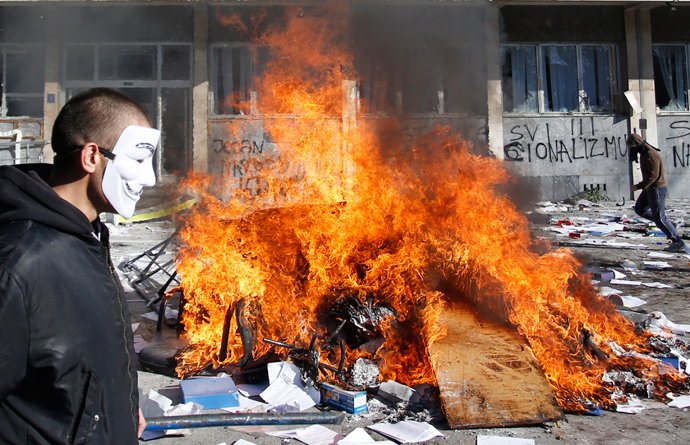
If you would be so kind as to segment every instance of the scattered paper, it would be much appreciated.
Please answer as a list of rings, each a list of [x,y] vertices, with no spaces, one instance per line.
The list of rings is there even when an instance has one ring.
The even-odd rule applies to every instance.
[[[611,295],[620,295],[621,291],[618,290],[610,287],[604,286],[599,289],[600,296],[601,295],[607,297]]]
[[[616,410],[618,412],[630,414],[635,414],[639,413],[647,407],[638,399],[633,397],[629,397],[627,403],[623,404],[617,405]]]
[[[268,369],[270,385],[265,390],[260,393],[261,398],[270,405],[265,409],[275,412],[300,412],[312,407],[320,402],[320,392],[312,386],[303,387],[301,382],[299,370],[295,365],[285,362],[278,362],[268,364]]]
[[[296,439],[308,445],[330,445],[337,442],[344,437],[344,436],[321,425],[312,425],[308,427],[291,430],[273,432],[271,431],[265,433],[267,434],[276,437],[287,439]]]
[[[667,394],[673,400],[666,405],[672,407],[679,408],[681,409],[690,407],[690,395],[673,396],[671,393]]]
[[[132,332],[136,332],[136,331],[138,328],[140,324],[141,323],[133,323],[131,324],[132,330]]]
[[[420,422],[408,420],[393,424],[383,422],[366,427],[402,443],[408,443],[423,442],[431,439],[435,437],[443,436],[435,427],[425,422]]]
[[[654,282],[650,283],[643,283],[645,287],[660,288],[673,288],[673,286],[666,284],[657,282]]]
[[[191,415],[202,414],[203,410],[202,406],[193,402],[189,402],[185,404],[172,405],[172,400],[151,389],[144,395],[142,390],[140,389],[139,405],[145,418],[153,417]],[[187,429],[176,429],[172,430],[143,431],[142,435],[142,440],[149,440],[158,438],[168,434],[179,435],[190,434],[191,431]]]
[[[644,268],[647,269],[662,269],[669,268],[673,267],[668,263],[663,261],[643,261],[642,263]]]
[[[627,285],[638,286],[642,285],[642,281],[635,281],[616,279],[612,279],[611,281],[610,279],[610,284]]]
[[[627,277],[627,275],[614,269],[612,269],[612,270],[614,274],[614,279],[623,279]]]
[[[649,252],[648,255],[649,257],[660,258],[664,258],[668,259],[676,257],[674,256],[676,255],[659,252],[652,251],[654,252]]]
[[[478,435],[476,443],[478,445],[535,445],[535,441],[532,439],[515,438],[511,437],[494,436],[490,436]]]
[[[232,444],[235,445],[257,445],[253,443],[243,439],[239,439]],[[223,445],[224,443],[223,444],[219,444],[219,445]]]
[[[387,441],[376,441],[362,428],[357,428],[354,430],[344,438],[338,441],[338,445],[366,445],[370,444],[387,445],[396,445],[394,442],[386,440]]]
[[[623,306],[632,308],[641,306],[648,303],[646,302],[648,301],[632,296],[621,296],[622,302],[623,300]]]

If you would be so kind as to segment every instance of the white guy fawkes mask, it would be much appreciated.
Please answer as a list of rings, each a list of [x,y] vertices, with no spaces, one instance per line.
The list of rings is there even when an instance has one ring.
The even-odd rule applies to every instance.
[[[102,182],[102,191],[109,202],[118,214],[127,219],[131,218],[144,187],[151,187],[157,183],[153,166],[153,156],[160,137],[160,130],[138,126],[128,126],[122,132],[112,151],[100,150],[109,159],[104,174]]]

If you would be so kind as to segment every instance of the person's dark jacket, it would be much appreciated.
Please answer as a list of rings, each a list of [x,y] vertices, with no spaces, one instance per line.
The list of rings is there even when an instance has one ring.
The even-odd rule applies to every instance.
[[[650,190],[662,188],[667,186],[664,169],[661,157],[656,148],[643,141],[641,148],[640,167],[642,175],[642,180],[636,185],[639,190]]]
[[[33,171],[26,173],[12,166],[0,166],[0,444],[137,444],[138,404],[137,379],[129,314],[125,297],[110,260],[107,228],[98,219],[92,224],[82,212],[58,196],[36,172],[48,173],[50,165],[35,165]]]

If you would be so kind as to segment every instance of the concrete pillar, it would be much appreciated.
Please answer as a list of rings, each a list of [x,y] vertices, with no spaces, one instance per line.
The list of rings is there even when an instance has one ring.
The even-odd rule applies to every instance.
[[[59,100],[60,47],[60,33],[61,11],[59,6],[47,6],[46,35],[45,59],[44,109],[43,116],[44,120],[43,131],[43,140],[50,140],[51,135],[54,122],[60,109]],[[43,155],[46,162],[52,163],[54,154],[51,146],[47,144],[44,148]]]
[[[632,91],[642,109],[642,113],[635,113],[631,108],[630,130],[640,134],[653,145],[657,145],[656,104],[654,85],[653,60],[650,11],[638,9],[627,9],[625,13],[627,65],[628,77],[628,90]]]
[[[192,100],[193,145],[192,170],[203,172],[208,172],[208,132],[209,98],[208,44],[209,26],[209,16],[206,4],[196,4],[194,11],[194,38],[193,85]]]
[[[500,159],[504,159],[503,140],[503,122],[501,73],[500,60],[500,47],[499,8],[493,5],[485,11],[486,46],[488,105],[488,117],[487,121],[488,131],[488,147],[495,156]]]

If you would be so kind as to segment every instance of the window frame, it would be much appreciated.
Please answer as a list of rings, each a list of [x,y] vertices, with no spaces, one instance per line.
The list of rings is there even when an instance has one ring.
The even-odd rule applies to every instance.
[[[621,87],[620,54],[619,45],[615,43],[594,43],[590,42],[566,43],[507,43],[501,44],[500,60],[501,72],[502,103],[505,102],[505,92],[503,71],[504,51],[509,48],[522,47],[535,48],[536,61],[537,111],[510,111],[502,110],[504,115],[513,116],[536,115],[570,115],[574,114],[597,115],[607,115],[620,113],[621,99],[622,92]],[[549,47],[575,47],[576,56],[577,96],[577,108],[570,111],[551,111],[546,108],[546,85],[544,59],[545,50]],[[614,76],[614,83],[615,87],[611,92],[612,106],[610,110],[594,111],[588,108],[586,104],[586,94],[584,82],[584,64],[583,47],[607,47],[613,49],[615,61],[613,66],[615,70]]]
[[[45,69],[45,45],[38,43],[0,43],[0,57],[1,69],[0,81],[2,85],[0,89],[0,118],[7,119],[42,119],[44,116],[43,107],[41,107],[41,112],[39,116],[20,115],[14,116],[8,115],[8,99],[17,98],[30,98],[39,99],[42,104],[45,91],[45,81],[41,82],[42,87],[40,92],[32,93],[7,93],[7,58],[8,48],[36,48],[42,51],[41,53],[43,65],[42,69],[36,71],[43,73]]]
[[[670,47],[669,46],[683,47],[685,58],[685,65],[683,68],[685,76],[684,80],[685,84],[685,108],[680,110],[665,110],[659,107],[656,95],[657,88],[656,79],[657,73],[655,69],[654,74],[655,106],[656,114],[663,115],[686,114],[690,111],[690,43],[675,43],[665,42],[663,43],[653,43],[652,48],[653,60],[656,60],[655,48],[662,46]]]
[[[257,104],[257,92],[251,83],[257,68],[255,62],[257,58],[256,50],[262,48],[268,48],[268,45],[249,42],[217,42],[210,45],[209,51],[210,73],[209,77],[211,81],[209,96],[209,119],[216,119],[238,118],[252,116],[260,116]],[[247,89],[247,95],[249,96],[250,110],[249,114],[240,113],[232,114],[222,113],[218,112],[219,94],[219,86],[217,82],[218,75],[217,75],[220,62],[216,56],[216,51],[221,48],[247,48],[249,54],[248,58],[249,62]]]

